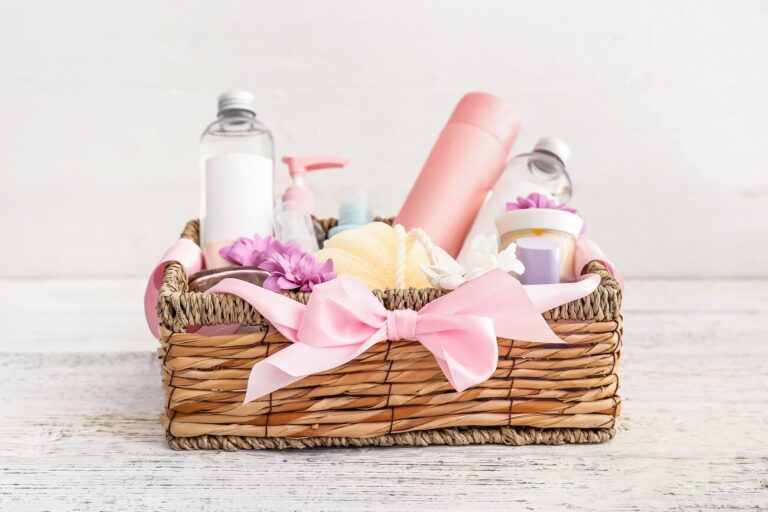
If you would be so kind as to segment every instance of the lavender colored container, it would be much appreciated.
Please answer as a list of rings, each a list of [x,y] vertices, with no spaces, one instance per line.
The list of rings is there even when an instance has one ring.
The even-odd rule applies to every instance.
[[[516,255],[525,267],[525,271],[519,278],[520,282],[525,285],[546,284],[556,284],[560,282],[560,243],[553,238],[545,237],[525,237],[517,240]]]

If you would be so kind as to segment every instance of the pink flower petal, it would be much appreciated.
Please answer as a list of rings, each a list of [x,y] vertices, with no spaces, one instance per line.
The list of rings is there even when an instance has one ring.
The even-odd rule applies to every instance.
[[[278,277],[271,275],[264,280],[263,287],[271,291],[278,292],[280,291],[280,287],[277,283]]]
[[[548,209],[556,209],[570,212],[571,213],[578,214],[576,209],[558,203],[548,196],[547,195],[533,192],[526,197],[519,197],[513,202],[507,202],[505,206],[505,211],[515,211],[525,209],[537,208]]]
[[[291,253],[274,253],[258,266],[262,269],[271,273],[264,285],[273,290],[295,290],[310,291],[314,285],[336,278],[336,274],[333,270],[333,261],[329,260],[321,264],[312,255],[299,250],[291,249]]]
[[[277,278],[277,285],[282,289],[289,290],[294,289],[298,287],[298,283],[294,281],[278,275]]]

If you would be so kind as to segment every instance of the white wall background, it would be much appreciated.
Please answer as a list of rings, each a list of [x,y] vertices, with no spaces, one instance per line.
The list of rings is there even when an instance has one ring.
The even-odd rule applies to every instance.
[[[320,196],[321,214],[334,214],[335,187],[350,180],[367,186],[377,212],[395,214],[453,106],[465,91],[484,90],[504,96],[519,107],[525,124],[514,151],[528,150],[540,135],[556,135],[568,141],[574,149],[571,170],[576,186],[575,204],[585,215],[593,235],[630,277],[768,276],[768,57],[768,2],[754,1],[381,1],[80,1],[21,1],[0,2],[0,276],[66,276],[144,275],[197,209],[197,138],[215,114],[216,94],[227,88],[247,88],[257,95],[259,115],[274,131],[278,153],[334,152],[350,156],[349,170],[318,173],[309,179]]]

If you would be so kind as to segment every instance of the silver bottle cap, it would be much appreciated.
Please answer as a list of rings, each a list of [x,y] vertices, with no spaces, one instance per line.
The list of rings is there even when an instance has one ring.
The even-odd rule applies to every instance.
[[[218,112],[220,113],[226,110],[237,109],[249,111],[255,115],[255,98],[253,94],[247,91],[235,90],[222,92],[218,98]]]
[[[565,142],[560,139],[552,137],[544,137],[539,140],[534,147],[534,151],[543,151],[551,154],[558,158],[565,166],[572,153],[570,147]]]

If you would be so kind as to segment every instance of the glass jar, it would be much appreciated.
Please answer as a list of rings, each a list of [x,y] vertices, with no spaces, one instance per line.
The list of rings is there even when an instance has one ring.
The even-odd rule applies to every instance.
[[[564,210],[537,208],[532,208],[507,212],[496,219],[496,224],[500,237],[500,247],[504,249],[521,238],[528,237],[548,237],[557,241],[560,246],[560,282],[567,282],[574,281],[576,277],[573,264],[576,241],[583,226],[583,219],[577,215]]]

